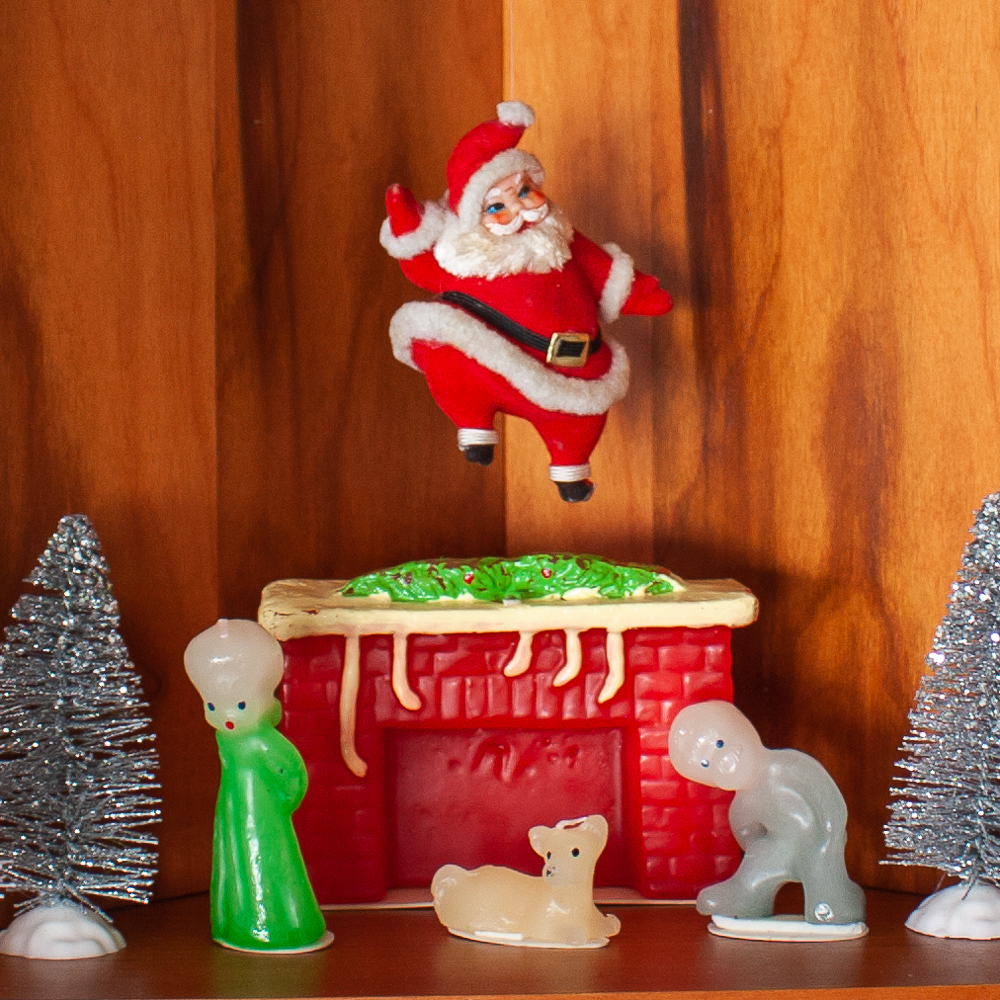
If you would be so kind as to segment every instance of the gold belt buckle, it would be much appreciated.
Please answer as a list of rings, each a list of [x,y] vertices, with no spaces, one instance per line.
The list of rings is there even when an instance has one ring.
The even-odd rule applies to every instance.
[[[560,332],[551,334],[546,356],[546,362],[559,367],[581,367],[587,362],[590,339],[587,334],[572,332]],[[578,354],[574,353],[559,354],[560,347],[565,344],[578,344],[582,345]]]

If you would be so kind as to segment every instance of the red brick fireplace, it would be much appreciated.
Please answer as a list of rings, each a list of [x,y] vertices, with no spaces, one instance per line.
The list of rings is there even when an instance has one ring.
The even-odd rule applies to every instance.
[[[282,641],[286,659],[283,730],[307,760],[311,786],[294,820],[316,893],[323,904],[381,900],[389,889],[427,886],[437,866],[501,864],[537,874],[541,864],[526,840],[529,827],[600,811],[609,820],[610,838],[595,875],[595,885],[632,887],[648,898],[685,899],[733,871],[740,855],[727,826],[728,794],[687,782],[675,773],[667,755],[667,736],[673,716],[685,704],[709,698],[731,699],[730,628],[753,621],[757,603],[746,590],[730,581],[690,582],[683,593],[629,602],[608,602],[606,627],[580,627],[579,608],[502,609],[486,622],[466,605],[421,616],[394,603],[354,610],[359,601],[337,597],[338,582],[282,581],[266,589],[259,620]]]

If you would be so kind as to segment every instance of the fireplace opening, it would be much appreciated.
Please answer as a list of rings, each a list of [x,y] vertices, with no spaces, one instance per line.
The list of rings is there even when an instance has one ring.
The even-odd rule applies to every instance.
[[[609,822],[609,840],[595,872],[595,886],[623,886],[632,884],[624,830],[627,807],[623,769],[623,732],[617,727],[592,728],[386,730],[388,847],[387,872],[390,887],[426,887],[439,866],[450,862],[470,869],[486,863],[501,864],[536,876],[543,864],[528,842],[528,830],[535,825],[554,826],[558,821],[600,812]]]

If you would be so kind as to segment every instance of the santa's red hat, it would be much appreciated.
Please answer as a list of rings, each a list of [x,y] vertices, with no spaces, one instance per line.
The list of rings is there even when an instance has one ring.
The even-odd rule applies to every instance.
[[[527,171],[536,182],[541,185],[544,175],[541,165],[534,156],[516,148],[524,132],[534,121],[534,111],[521,101],[507,101],[497,105],[497,119],[480,124],[467,133],[456,145],[447,163],[448,205],[465,225],[471,226],[479,222],[484,197],[498,181],[516,172]]]

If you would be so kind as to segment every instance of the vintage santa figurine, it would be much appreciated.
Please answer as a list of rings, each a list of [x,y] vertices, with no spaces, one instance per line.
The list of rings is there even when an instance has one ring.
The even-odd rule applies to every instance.
[[[613,243],[599,246],[574,229],[562,211],[543,194],[543,169],[536,157],[516,147],[535,115],[522,101],[499,103],[496,118],[475,127],[457,143],[447,163],[447,190],[440,200],[421,203],[400,184],[388,188],[381,243],[415,285],[436,295],[435,300],[404,303],[391,320],[390,336],[396,358],[423,373],[436,403],[458,428],[458,446],[468,461],[489,465],[499,439],[494,423],[497,412],[523,418],[537,429],[550,453],[549,476],[566,502],[586,501],[594,493],[589,460],[603,430],[609,408],[626,394],[629,370],[626,352],[600,327],[624,314],[658,315],[669,311],[673,301],[653,277],[635,270],[631,258]]]

